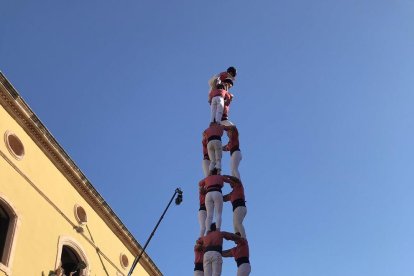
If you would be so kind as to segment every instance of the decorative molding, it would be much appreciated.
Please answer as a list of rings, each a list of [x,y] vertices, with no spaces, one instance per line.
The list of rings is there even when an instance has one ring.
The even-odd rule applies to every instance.
[[[78,192],[88,203],[107,225],[118,237],[133,255],[137,255],[141,252],[142,247],[94,187],[56,140],[21,97],[14,87],[10,83],[0,71],[0,103],[9,114],[21,126],[37,145],[51,161],[61,172]],[[142,261],[140,263],[147,272],[152,276],[163,275],[148,255],[144,252]]]

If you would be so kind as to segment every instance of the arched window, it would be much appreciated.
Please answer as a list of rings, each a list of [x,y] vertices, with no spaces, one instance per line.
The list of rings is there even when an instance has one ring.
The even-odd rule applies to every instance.
[[[62,247],[61,260],[61,266],[64,270],[67,275],[70,275],[71,272],[76,272],[71,275],[75,276],[78,276],[83,275],[83,271],[86,267],[85,263],[71,247],[65,245]]]
[[[0,270],[4,271],[10,274],[10,269],[11,265],[13,248],[15,241],[15,236],[17,224],[17,214],[8,202],[4,198],[0,197]]]
[[[81,245],[74,238],[66,236],[60,236],[58,243],[58,253],[56,261],[56,268],[61,267],[64,269],[66,275],[70,275],[71,272],[75,272],[72,276],[85,276],[89,275],[89,269],[88,260]]]

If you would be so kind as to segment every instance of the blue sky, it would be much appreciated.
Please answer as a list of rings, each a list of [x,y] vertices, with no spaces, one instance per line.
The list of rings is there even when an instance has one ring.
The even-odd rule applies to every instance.
[[[238,77],[232,92],[235,96],[230,113],[230,119],[238,125],[243,156],[240,171],[245,186],[248,212],[245,223],[251,253],[252,275],[315,276],[406,276],[414,274],[414,187],[414,107],[413,79],[414,65],[414,0],[358,1],[354,0],[224,1],[39,1],[0,1],[0,69],[140,242],[144,244],[176,187],[184,189],[184,202],[180,207],[172,206],[146,250],[165,275],[193,275],[193,245],[198,233],[197,212],[197,183],[202,178],[201,159],[201,133],[209,123],[209,107],[206,99],[209,77],[231,65],[238,67]],[[232,259],[225,259],[222,275],[235,275],[236,267]],[[231,231],[231,206],[225,204],[223,229]],[[224,157],[224,172],[229,172],[229,157]]]

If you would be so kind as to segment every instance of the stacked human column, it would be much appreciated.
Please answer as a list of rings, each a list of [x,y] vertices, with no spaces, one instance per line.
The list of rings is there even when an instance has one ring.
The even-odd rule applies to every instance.
[[[203,133],[202,143],[203,149],[203,158],[202,165],[205,178],[199,182],[199,193],[200,207],[198,213],[198,218],[200,226],[200,232],[194,248],[195,258],[194,276],[221,276],[222,264],[222,257],[233,257],[237,265],[237,276],[249,275],[251,270],[249,259],[249,249],[243,222],[247,212],[243,185],[238,168],[242,157],[239,145],[239,135],[237,127],[229,119],[229,108],[234,96],[229,91],[233,86],[237,72],[234,67],[229,67],[226,71],[213,76],[209,82],[210,89],[208,99],[211,109],[211,119],[208,127]],[[233,209],[233,221],[234,233],[226,232],[221,230],[223,202],[231,202]],[[230,161],[231,175],[222,174],[221,160],[223,151],[230,152]],[[223,239],[235,241],[235,247],[223,251]],[[231,192],[223,197],[222,190],[224,183],[230,184]],[[222,137],[225,131],[229,139],[226,145],[222,145]]]

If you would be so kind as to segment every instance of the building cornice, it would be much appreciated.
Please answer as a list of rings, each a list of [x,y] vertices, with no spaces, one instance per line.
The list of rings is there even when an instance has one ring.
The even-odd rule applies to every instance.
[[[60,145],[22,98],[16,90],[0,71],[0,103],[4,108],[26,132],[50,160],[56,166],[72,185],[117,236],[135,257],[141,252],[142,247],[129,231],[119,218],[106,202],[79,168]],[[140,263],[146,271],[155,276],[162,275],[161,271],[157,267],[148,255],[144,253]]]

